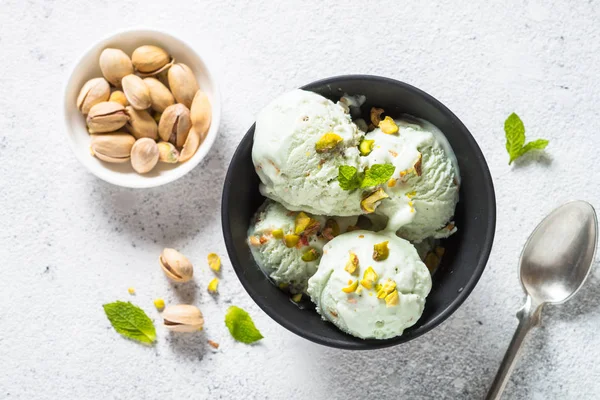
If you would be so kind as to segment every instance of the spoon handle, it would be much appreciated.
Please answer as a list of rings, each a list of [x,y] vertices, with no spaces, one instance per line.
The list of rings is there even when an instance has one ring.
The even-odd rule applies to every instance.
[[[499,400],[509,380],[516,363],[526,337],[530,330],[541,324],[541,311],[544,304],[537,304],[533,303],[531,297],[528,295],[524,306],[518,311],[517,316],[519,320],[519,324],[515,332],[497,373],[493,383],[487,395],[486,400]]]

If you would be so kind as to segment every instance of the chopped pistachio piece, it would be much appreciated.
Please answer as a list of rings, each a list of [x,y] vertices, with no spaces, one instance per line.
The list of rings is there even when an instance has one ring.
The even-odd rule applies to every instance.
[[[372,125],[375,127],[379,126],[379,125],[381,121],[381,114],[385,113],[384,112],[384,109],[380,108],[372,107],[370,113],[370,117]],[[370,129],[369,131],[373,130],[374,129]]]
[[[354,281],[351,281],[353,282],[349,284],[349,286],[342,288],[342,291],[346,293],[351,293],[355,291],[358,287],[358,280]]]
[[[284,242],[286,246],[286,247],[290,248],[295,247],[298,243],[300,239],[300,236],[298,235],[293,234],[289,234],[284,236]]]
[[[134,295],[135,293],[135,289],[133,287],[129,287],[128,289],[128,293],[131,295]]]
[[[293,301],[297,303],[301,301],[302,297],[302,293],[298,293],[296,294],[291,297]]]
[[[388,134],[394,134],[398,133],[399,129],[395,122],[391,117],[387,116],[384,120],[379,123],[379,127],[383,133]]]
[[[393,178],[392,178],[388,181],[387,185],[389,188],[390,186],[390,188],[395,186],[397,182],[397,179]]]
[[[307,214],[303,212],[299,212],[296,216],[295,220],[295,224],[294,233],[298,235],[303,233],[307,227],[311,224],[312,220]]]
[[[420,152],[418,158],[413,167],[418,177],[422,175],[422,155]]]
[[[314,261],[318,259],[320,255],[318,251],[317,250],[313,248],[309,248],[308,250],[304,252],[301,258],[302,260],[306,262],[310,262]]]
[[[252,246],[256,247],[261,245],[259,238],[255,236],[250,236],[249,238],[249,242]]]
[[[389,255],[389,249],[388,245],[389,241],[385,241],[374,245],[374,249],[372,257],[373,257],[373,260],[378,261],[383,261],[387,259]]]
[[[374,146],[374,140],[370,140],[364,139],[360,142],[359,147],[360,155],[365,156],[369,155],[372,151]]]
[[[382,188],[378,188],[377,190],[371,193],[360,202],[361,208],[365,213],[369,214],[374,212],[380,200],[384,199],[389,197]]]
[[[208,285],[208,292],[211,293],[216,294],[219,282],[219,278],[215,278],[211,280]]]
[[[380,287],[377,291],[377,297],[381,299],[385,298],[389,294],[396,289],[396,282],[392,280],[387,280],[384,284],[380,286]]]
[[[331,228],[331,233],[334,238],[340,234],[340,229],[339,225],[335,219],[328,219],[326,222],[325,226],[326,230],[327,228]]]
[[[416,191],[412,191],[406,194],[406,196],[410,199],[412,199],[417,194]]]
[[[345,270],[352,275],[356,274],[357,276],[358,272],[359,260],[357,256],[354,252],[350,252],[349,257],[349,259],[345,267]]]
[[[360,282],[361,285],[367,289],[372,289],[373,287],[376,283],[378,279],[378,275],[377,274],[373,269],[373,268],[369,266],[365,271],[363,275],[363,279]]]
[[[330,151],[334,149],[337,145],[343,141],[342,137],[332,132],[328,132],[321,137],[315,144],[315,149],[317,153],[325,153]]]
[[[221,261],[219,256],[215,253],[209,253],[207,257],[208,264],[210,269],[216,272],[219,272],[221,267]]]
[[[284,235],[284,233],[282,229],[276,229],[272,231],[272,236],[276,239],[283,239]]]
[[[164,299],[160,298],[158,298],[153,301],[153,303],[154,305],[157,310],[161,311],[165,308],[165,304]]]
[[[393,290],[392,292],[385,297],[386,306],[389,307],[391,307],[398,304],[399,302],[399,296],[397,290]]]

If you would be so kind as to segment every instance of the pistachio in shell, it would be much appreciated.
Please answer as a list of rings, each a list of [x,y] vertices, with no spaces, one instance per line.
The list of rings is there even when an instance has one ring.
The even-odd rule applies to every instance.
[[[167,306],[162,313],[163,321],[164,326],[168,329],[175,332],[193,332],[202,330],[204,322],[202,312],[196,307],[192,305],[180,305]]]
[[[178,163],[179,153],[177,149],[176,149],[174,145],[168,142],[160,141],[162,142],[158,142],[159,156],[159,162],[170,163]]]
[[[129,116],[122,105],[118,103],[109,101],[105,101],[94,105],[89,111],[86,121],[88,127],[89,133],[103,133],[116,131],[124,126],[129,120]]]
[[[135,138],[127,133],[121,132],[115,132],[115,133],[100,135],[92,135],[90,147],[92,155],[103,161],[113,163],[122,163],[128,161],[130,158],[131,149],[135,142]]]
[[[117,87],[121,87],[121,82],[124,77],[134,73],[133,65],[130,58],[121,49],[107,48],[102,51],[99,60],[99,64],[103,75],[109,83]]]
[[[209,100],[207,95],[202,90],[198,90],[195,95],[191,107],[191,117],[192,123],[198,133],[199,133],[201,137],[204,137],[209,130],[212,118],[212,108]]]
[[[109,100],[110,101],[116,102],[121,104],[125,107],[129,105],[129,103],[125,95],[122,91],[118,90],[115,90],[117,91],[113,91],[110,95]]]
[[[155,167],[158,162],[159,156],[159,150],[156,142],[150,138],[141,138],[135,142],[131,150],[131,163],[134,170],[141,174],[148,173]]]
[[[123,91],[130,105],[137,110],[145,110],[151,106],[151,102],[150,91],[142,79],[136,75],[131,74],[124,77],[123,78],[121,83],[123,88]]]
[[[141,73],[148,74],[157,73],[171,61],[170,55],[163,49],[157,46],[151,45],[144,45],[135,49],[132,54],[132,62],[135,69]]]
[[[182,149],[179,158],[179,162],[184,162],[190,159],[196,152],[199,147],[201,142],[201,137],[193,127],[193,125],[189,131],[186,141]]]
[[[151,106],[153,110],[159,113],[163,113],[167,107],[174,104],[175,100],[172,94],[164,84],[157,79],[149,77],[143,80],[149,90],[150,94],[151,102]]]
[[[183,147],[186,142],[191,126],[190,111],[185,105],[178,103],[167,107],[162,114],[160,120],[158,127],[158,134],[163,141],[168,141],[180,148]]]
[[[199,88],[197,81],[192,70],[186,65],[182,63],[176,63],[168,71],[168,80],[169,86],[177,102],[181,103],[189,109],[191,106],[195,95]]]
[[[91,107],[101,102],[109,100],[110,94],[110,84],[103,78],[93,78],[86,82],[81,89],[76,101],[77,107],[84,115],[89,113]]]
[[[190,281],[193,277],[193,266],[187,257],[186,257],[177,250],[170,248],[164,248],[159,258],[159,262],[163,271],[168,278],[176,282],[185,282]]]
[[[137,110],[131,106],[127,106],[125,110],[129,117],[129,120],[127,124],[127,128],[132,135],[138,139],[146,137],[156,140],[158,139],[158,130],[156,122],[152,116],[145,110]]]

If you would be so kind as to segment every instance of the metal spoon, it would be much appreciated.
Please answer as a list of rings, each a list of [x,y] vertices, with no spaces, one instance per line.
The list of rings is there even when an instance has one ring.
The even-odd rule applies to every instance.
[[[529,238],[522,251],[519,268],[521,283],[527,295],[524,306],[517,313],[519,324],[487,396],[486,399],[491,400],[500,398],[514,368],[524,341],[529,331],[541,323],[541,310],[546,303],[556,304],[563,303],[572,297],[580,288],[589,274],[594,259],[598,237],[597,217],[593,207],[585,201],[574,201],[565,204],[552,212],[538,225]]]

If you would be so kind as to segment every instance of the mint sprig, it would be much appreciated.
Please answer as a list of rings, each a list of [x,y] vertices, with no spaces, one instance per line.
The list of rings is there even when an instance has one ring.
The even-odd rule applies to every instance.
[[[359,188],[361,184],[360,180],[358,176],[358,172],[356,168],[351,166],[343,165],[338,167],[338,177],[337,177],[340,187],[344,190],[353,190]]]
[[[242,343],[251,344],[263,338],[262,334],[260,332],[256,327],[250,315],[244,310],[236,306],[230,306],[227,311],[225,318],[225,323],[234,339]]]
[[[344,190],[351,190],[376,186],[387,182],[392,176],[395,170],[395,166],[391,164],[374,164],[369,168],[365,169],[364,173],[359,173],[356,167],[345,165],[339,166],[337,179],[341,188]]]
[[[509,155],[509,166],[515,160],[528,152],[532,150],[542,150],[548,145],[549,141],[544,139],[539,139],[525,144],[525,130],[523,122],[516,113],[512,113],[506,120],[504,126],[506,141],[506,149]]]
[[[152,321],[142,309],[129,302],[116,301],[112,303],[104,304],[103,307],[107,317],[115,330],[125,337],[145,344],[152,344],[156,339],[156,333],[154,325]]]

